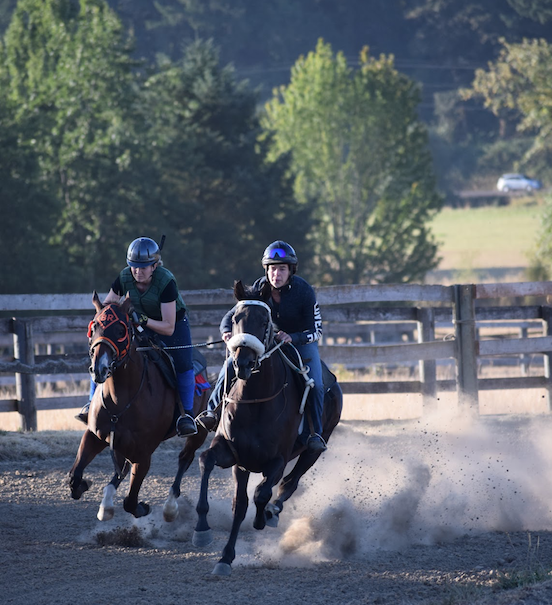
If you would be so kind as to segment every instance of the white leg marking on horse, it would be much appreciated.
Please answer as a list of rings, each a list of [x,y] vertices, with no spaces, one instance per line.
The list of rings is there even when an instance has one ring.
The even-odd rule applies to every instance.
[[[113,500],[116,490],[113,485],[109,484],[104,488],[103,493],[104,495],[102,500],[100,506],[97,516],[98,520],[102,521],[106,521],[111,520],[114,516],[114,504]]]
[[[169,492],[169,495],[164,505],[163,510],[163,517],[166,522],[173,522],[177,517],[179,512],[177,500],[174,495],[172,487]]]

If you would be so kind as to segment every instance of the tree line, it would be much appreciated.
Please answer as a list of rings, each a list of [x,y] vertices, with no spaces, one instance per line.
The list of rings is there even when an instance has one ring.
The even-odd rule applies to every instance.
[[[0,292],[74,292],[106,289],[123,265],[127,244],[138,235],[167,239],[162,255],[184,289],[230,287],[234,278],[250,281],[259,275],[262,250],[272,239],[285,238],[298,249],[301,273],[317,284],[420,281],[438,262],[438,245],[427,226],[444,201],[437,189],[444,173],[429,153],[453,138],[478,151],[475,158],[500,154],[500,140],[486,127],[475,128],[460,102],[477,103],[486,93],[483,74],[473,83],[459,77],[457,91],[430,125],[422,119],[424,90],[398,67],[400,60],[359,44],[353,57],[350,42],[336,47],[315,33],[336,39],[343,23],[360,38],[364,18],[373,31],[385,25],[422,58],[440,17],[456,21],[451,41],[467,33],[490,41],[488,56],[499,66],[509,45],[524,45],[525,41],[509,43],[497,36],[505,27],[489,26],[489,16],[500,15],[517,37],[530,24],[536,32],[547,19],[549,0],[465,3],[454,0],[421,0],[407,10],[400,0],[389,2],[384,12],[377,2],[324,3],[320,0],[289,1],[289,11],[268,15],[271,4],[244,0],[208,2],[178,0],[155,3],[95,0],[1,0],[0,20],[9,18],[2,41],[0,63],[0,200],[3,248],[9,261]],[[512,142],[501,155],[521,160],[546,156],[548,123],[543,112],[538,121],[523,94],[508,108],[484,101]],[[288,80],[268,95],[238,75],[245,67],[266,66],[272,59],[291,63]],[[274,21],[293,21],[288,43],[276,44]],[[516,85],[526,89],[547,73],[544,67]],[[306,29],[311,45],[300,54]],[[549,42],[539,39],[546,51],[535,54],[545,60]],[[462,46],[466,60],[474,49]],[[374,38],[383,48],[384,34]],[[263,23],[251,37],[254,23]]]

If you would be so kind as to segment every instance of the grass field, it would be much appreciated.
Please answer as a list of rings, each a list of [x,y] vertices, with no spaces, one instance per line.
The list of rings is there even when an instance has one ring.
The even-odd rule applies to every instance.
[[[536,197],[515,199],[507,206],[489,206],[477,208],[445,208],[434,220],[432,224],[433,232],[440,243],[440,254],[442,260],[438,268],[441,271],[452,271],[458,274],[475,274],[479,271],[493,269],[507,277],[509,268],[514,275],[516,269],[519,273],[529,265],[529,256],[539,229],[544,197]]]

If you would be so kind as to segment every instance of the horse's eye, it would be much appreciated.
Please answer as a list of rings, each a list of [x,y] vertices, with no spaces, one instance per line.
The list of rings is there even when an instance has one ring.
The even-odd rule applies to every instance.
[[[126,334],[126,330],[124,325],[120,324],[116,326],[116,336],[118,339],[122,339],[125,338]]]

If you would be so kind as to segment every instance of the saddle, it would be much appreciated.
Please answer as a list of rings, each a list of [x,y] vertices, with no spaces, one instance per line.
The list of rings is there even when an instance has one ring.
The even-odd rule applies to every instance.
[[[172,358],[168,351],[164,348],[166,344],[156,335],[149,335],[141,340],[140,345],[144,347],[147,358],[153,362],[159,369],[170,387],[177,388],[176,372]],[[193,357],[192,362],[196,384],[201,389],[211,387],[208,383],[201,378],[201,374],[207,369],[207,363],[205,357],[196,348],[192,348],[192,353]]]

